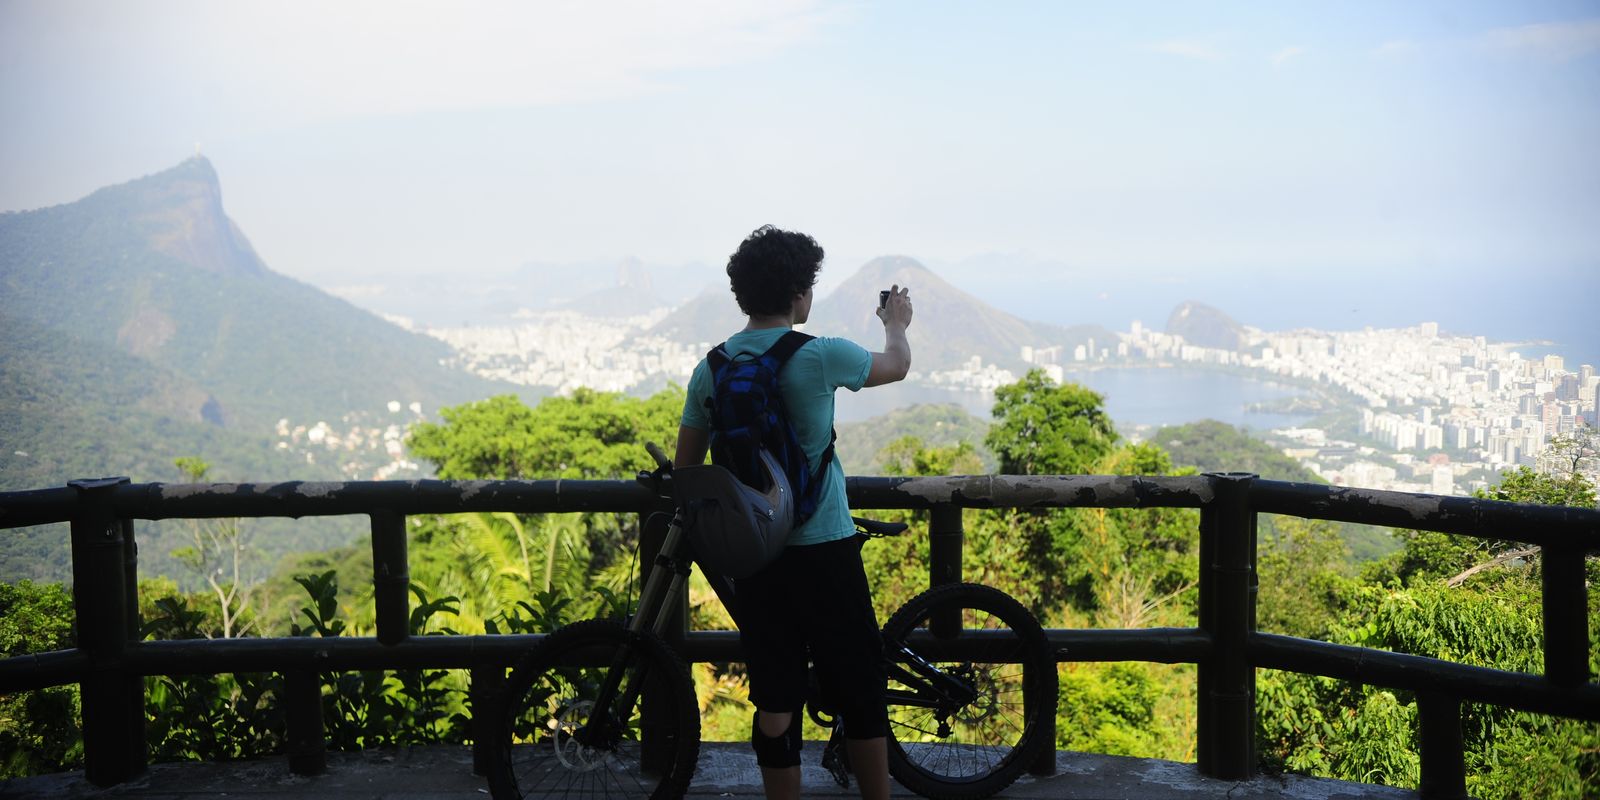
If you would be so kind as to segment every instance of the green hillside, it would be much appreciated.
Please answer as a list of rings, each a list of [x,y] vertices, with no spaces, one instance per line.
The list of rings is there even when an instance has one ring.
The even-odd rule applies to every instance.
[[[986,470],[995,469],[995,457],[984,447],[984,439],[989,427],[988,421],[970,414],[957,404],[918,404],[894,410],[886,414],[856,423],[845,423],[837,426],[838,437],[836,448],[841,463],[851,475],[882,475],[884,470],[879,456],[887,445],[903,436],[916,436],[928,447],[952,447],[965,441],[976,448]]]
[[[442,343],[401,329],[319,290],[270,271],[222,209],[220,184],[210,162],[195,157],[167,171],[98,191],[80,201],[39,210],[0,214],[0,401],[0,491],[59,486],[74,478],[126,475],[136,482],[179,480],[173,459],[195,455],[211,463],[217,480],[335,479],[341,474],[332,457],[314,464],[276,449],[272,428],[279,419],[340,421],[353,412],[375,412],[391,400],[421,403],[426,411],[496,393],[505,388],[440,365],[451,351]],[[66,577],[68,558],[63,526],[0,532],[0,580]],[[361,526],[353,521],[257,522],[261,562],[272,562],[285,553],[344,544]],[[182,543],[183,532],[170,524],[140,524],[141,564],[151,574],[171,573],[170,550]]]
[[[258,432],[282,417],[313,418],[380,406],[390,400],[421,401],[429,409],[493,393],[489,383],[439,365],[450,352],[442,342],[408,332],[317,289],[269,271],[222,209],[218,179],[209,162],[195,157],[168,171],[101,190],[76,203],[0,216],[0,315],[24,320],[85,342],[125,353],[190,381],[204,393],[204,415],[229,427]]]
[[[1196,422],[1160,428],[1148,440],[1167,451],[1176,465],[1194,467],[1203,472],[1251,472],[1268,479],[1299,482],[1326,483],[1322,479],[1266,442],[1251,436],[1248,432],[1216,420],[1202,420]]]
[[[1254,437],[1246,431],[1215,420],[1203,420],[1198,422],[1160,428],[1148,440],[1167,451],[1175,466],[1192,466],[1203,472],[1252,472],[1265,479],[1309,483],[1327,483],[1268,443]],[[1387,528],[1337,523],[1339,535],[1349,547],[1351,560],[1359,562],[1372,561],[1398,549],[1399,545]],[[1268,533],[1273,524],[1271,515],[1261,515],[1261,524]]]

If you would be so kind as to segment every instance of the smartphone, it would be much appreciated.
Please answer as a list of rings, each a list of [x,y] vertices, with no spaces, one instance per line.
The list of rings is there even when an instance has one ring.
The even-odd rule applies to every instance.
[[[891,293],[891,290],[880,290],[879,295],[879,308],[886,308],[887,301]]]

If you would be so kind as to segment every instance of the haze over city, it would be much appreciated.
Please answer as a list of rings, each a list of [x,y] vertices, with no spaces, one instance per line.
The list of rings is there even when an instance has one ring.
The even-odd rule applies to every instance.
[[[1153,323],[1181,299],[1204,299],[1260,327],[1442,324],[1448,329],[1509,339],[1555,338],[1574,359],[1597,360],[1580,321],[1600,289],[1600,154],[1600,11],[1593,3],[1357,3],[1316,9],[1235,4],[1002,5],[826,3],[392,4],[0,3],[0,90],[9,123],[0,134],[0,209],[17,210],[68,202],[104,185],[165,168],[199,148],[225,180],[228,209],[272,268],[382,312],[383,294],[412,281],[485,282],[528,264],[613,263],[630,256],[652,265],[704,265],[707,284],[742,233],[766,221],[812,232],[831,253],[823,289],[878,254],[908,253],[1009,311],[1052,322]]]

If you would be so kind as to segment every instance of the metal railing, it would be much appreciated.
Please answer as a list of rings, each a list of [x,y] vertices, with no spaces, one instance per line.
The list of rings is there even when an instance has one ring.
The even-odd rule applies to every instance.
[[[1419,703],[1422,796],[1442,798],[1466,796],[1460,704],[1465,701],[1600,722],[1600,687],[1591,682],[1584,555],[1600,549],[1600,511],[1263,480],[1242,472],[1181,477],[1078,476],[856,477],[846,481],[852,509],[929,509],[930,583],[939,584],[961,579],[962,508],[1199,508],[1199,609],[1197,627],[1120,630],[1053,629],[1046,632],[1062,658],[1078,661],[1138,661],[1197,664],[1197,762],[1202,774],[1223,779],[1246,780],[1255,774],[1255,669],[1270,668],[1416,692]],[[122,782],[145,769],[144,675],[282,672],[290,769],[317,772],[325,762],[318,673],[369,669],[468,668],[473,708],[484,707],[517,656],[541,637],[534,635],[408,636],[409,586],[405,516],[494,511],[529,513],[614,512],[646,515],[662,510],[662,500],[630,481],[402,481],[327,483],[137,485],[117,478],[73,482],[62,488],[0,494],[0,528],[70,522],[78,648],[0,660],[0,693],[79,683],[87,778],[100,786]],[[1545,673],[1533,675],[1255,631],[1256,521],[1259,512],[1531,543],[1541,548]],[[371,517],[376,637],[140,641],[136,594],[137,564],[133,519],[292,517],[356,514]],[[736,633],[686,630],[677,645],[689,661],[739,661]],[[487,720],[474,719],[474,739],[483,742]]]

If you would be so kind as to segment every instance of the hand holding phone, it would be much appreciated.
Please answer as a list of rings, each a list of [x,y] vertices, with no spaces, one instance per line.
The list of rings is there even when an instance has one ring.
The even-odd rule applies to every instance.
[[[887,290],[879,290],[879,306],[875,313],[887,325],[894,324],[904,326],[910,323],[912,310],[907,290],[896,285]],[[900,295],[894,308],[890,308],[888,303],[896,294]]]

